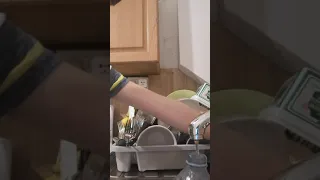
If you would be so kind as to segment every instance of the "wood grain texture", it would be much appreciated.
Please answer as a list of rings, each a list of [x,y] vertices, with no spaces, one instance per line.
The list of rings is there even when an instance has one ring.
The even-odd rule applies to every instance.
[[[289,72],[288,72],[275,64],[267,57],[262,55],[242,41],[222,25],[214,22],[211,27],[211,46],[213,47],[210,73],[211,71],[211,88],[214,91],[233,88],[242,88],[260,91],[269,95],[274,96],[284,82],[286,80],[294,74]]]
[[[150,62],[147,61],[143,62],[130,62],[116,63],[112,63],[112,66],[124,75],[127,76],[145,76],[150,75],[159,74],[160,70],[160,63],[158,62]]]
[[[123,0],[115,6],[110,7],[110,38],[111,36],[110,60],[111,64],[115,66],[121,63],[123,74],[132,74],[151,74],[148,72],[152,71],[152,74],[159,73],[158,68],[147,70],[147,64],[142,64],[145,62],[156,64],[160,63],[159,62],[158,27],[158,0],[137,0],[133,1],[129,0]],[[136,70],[129,66],[133,63],[139,64],[146,67]]]
[[[143,13],[144,7],[143,0],[138,0],[132,1],[124,1],[120,2],[115,6],[110,6],[110,48],[114,49],[133,48],[143,48],[144,44],[144,31],[143,33],[144,26],[144,11]]]
[[[304,67],[312,67],[308,62],[304,60],[295,53],[277,41],[275,41],[269,36],[259,28],[240,17],[226,8],[225,9],[223,0],[219,0],[219,2],[222,6],[219,11],[220,15],[220,22],[229,30],[247,44],[252,47],[260,53],[266,56],[268,56],[269,60],[281,67],[289,72],[295,72],[299,71]]]
[[[80,1],[76,3],[72,1],[63,2],[59,0],[53,1],[32,1],[14,2],[10,3],[4,7],[0,7],[0,11],[2,10],[7,13],[8,18],[25,31],[31,34],[44,43],[77,43],[81,42],[92,43],[101,43],[108,42],[109,34],[106,33],[109,26],[107,19],[109,14],[106,11],[107,2],[99,1],[88,2]]]

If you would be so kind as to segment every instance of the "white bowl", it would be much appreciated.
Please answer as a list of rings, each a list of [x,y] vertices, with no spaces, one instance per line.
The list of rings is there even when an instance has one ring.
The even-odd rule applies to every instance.
[[[173,133],[168,129],[167,128],[160,125],[155,125],[147,128],[143,131],[142,131],[137,140],[136,143],[137,146],[145,146],[164,145],[175,145],[177,144],[176,139]]]

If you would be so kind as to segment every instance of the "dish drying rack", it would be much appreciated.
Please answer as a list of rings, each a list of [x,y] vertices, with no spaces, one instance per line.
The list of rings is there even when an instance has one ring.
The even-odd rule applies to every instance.
[[[189,145],[174,145],[152,146],[135,146],[125,147],[121,146],[111,145],[111,151],[114,152],[116,158],[117,170],[121,172],[129,172],[132,166],[133,165],[137,165],[140,172],[143,172],[149,170],[168,170],[183,169],[185,165],[185,161],[189,153],[195,151],[195,146],[191,144]],[[210,149],[210,145],[202,145],[202,144],[198,146],[200,152],[204,153],[204,151]]]
[[[320,106],[320,71],[310,68],[304,68],[289,79],[283,84],[275,98],[274,103],[269,107],[264,110],[260,113],[260,117],[274,121],[280,124],[286,128],[285,132],[285,136],[290,140],[294,141],[309,149],[314,153],[320,153],[320,112],[318,107]]]
[[[195,145],[191,144],[164,145],[150,146],[118,146],[115,144],[110,144],[110,151],[115,155],[117,171],[122,172],[130,172],[132,165],[137,165],[139,171],[144,172],[150,170],[179,170],[185,168],[185,161],[189,153],[195,151],[196,149]],[[197,90],[197,94],[190,99],[196,100],[206,107],[210,109],[210,103],[209,99],[210,89],[210,84],[205,83]],[[210,150],[210,144],[200,144],[197,149],[202,153],[207,150]]]

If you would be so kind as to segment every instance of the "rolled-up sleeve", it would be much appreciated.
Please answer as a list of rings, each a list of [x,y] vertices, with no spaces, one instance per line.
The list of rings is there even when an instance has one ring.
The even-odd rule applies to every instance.
[[[111,98],[117,95],[120,90],[128,83],[128,79],[125,77],[120,73],[114,69],[113,69],[111,65],[110,68],[110,94]]]
[[[28,98],[35,89],[56,69],[60,62],[56,57],[54,52],[44,48],[36,39],[15,26],[8,21],[4,21],[0,27],[0,117],[17,107],[27,98]]]

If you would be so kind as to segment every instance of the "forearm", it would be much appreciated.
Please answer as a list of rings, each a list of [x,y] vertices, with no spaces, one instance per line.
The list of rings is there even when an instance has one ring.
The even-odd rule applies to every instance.
[[[206,129],[204,134],[204,138],[208,140],[210,140],[210,124]]]
[[[30,124],[41,127],[60,137],[61,138],[75,143],[81,147],[89,148],[98,153],[105,153],[109,152],[108,146],[109,142],[109,116],[108,112],[110,103],[109,92],[109,87],[108,83],[99,80],[91,75],[69,65],[65,63],[62,63],[22,104],[13,112],[9,114],[13,119]]]
[[[169,99],[165,97],[155,93],[147,89],[141,87],[133,83],[129,82],[118,94],[115,98],[121,101],[134,106],[155,116],[159,119],[168,124],[184,132],[188,132],[188,127],[193,119],[200,115],[199,111],[192,109],[186,105],[178,101]],[[209,138],[210,135],[206,134],[206,138]]]
[[[54,53],[42,47],[40,43],[34,38],[9,22],[5,20],[0,29],[0,70],[0,118],[6,114],[6,119],[27,124],[30,126],[37,126],[50,133],[54,134],[59,138],[71,141],[82,147],[89,148],[97,152],[108,152],[109,122],[109,83],[101,81],[91,75],[59,61]]]

